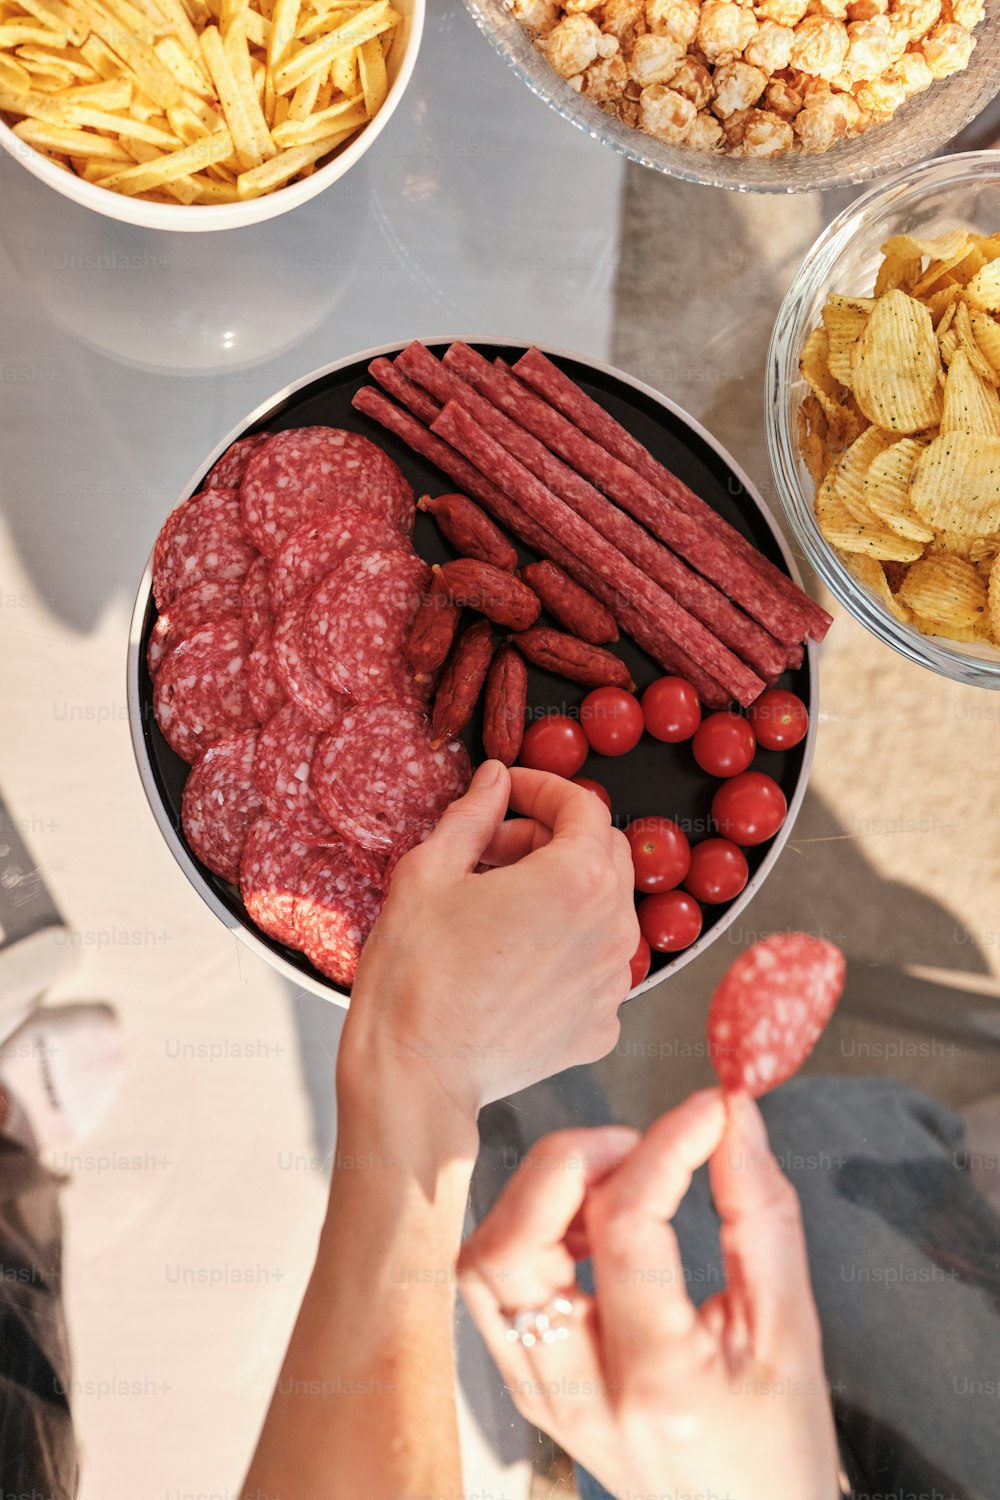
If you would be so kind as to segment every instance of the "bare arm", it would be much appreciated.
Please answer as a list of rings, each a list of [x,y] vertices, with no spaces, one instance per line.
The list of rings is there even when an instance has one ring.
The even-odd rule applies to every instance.
[[[630,854],[597,797],[558,778],[489,763],[427,841],[397,866],[390,898],[361,960],[338,1060],[338,1146],[329,1204],[314,1268],[243,1493],[250,1500],[375,1500],[462,1492],[455,1411],[453,1331],[455,1275],[482,1103],[611,1050],[618,1036],[617,1009],[629,986],[628,961],[637,943]],[[509,800],[525,822],[500,826]],[[483,855],[499,866],[482,876],[472,873]]]

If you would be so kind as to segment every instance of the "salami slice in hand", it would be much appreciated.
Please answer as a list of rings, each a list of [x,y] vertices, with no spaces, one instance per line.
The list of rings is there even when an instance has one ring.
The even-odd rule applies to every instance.
[[[846,965],[843,953],[831,942],[799,933],[776,934],[751,946],[731,965],[713,995],[707,1021],[708,1053],[724,1090],[731,1092],[744,1091],[757,1098],[791,1077],[807,1059],[833,1013],[843,991]]]

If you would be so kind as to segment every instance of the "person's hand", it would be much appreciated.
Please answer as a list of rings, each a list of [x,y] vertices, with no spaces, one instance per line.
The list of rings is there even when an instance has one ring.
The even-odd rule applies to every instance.
[[[341,1049],[339,1086],[366,1074],[374,1059],[390,1053],[411,1071],[418,1066],[463,1115],[473,1118],[481,1105],[574,1064],[595,1061],[613,1048],[619,1035],[617,1012],[630,987],[629,961],[638,945],[631,857],[625,836],[613,827],[602,799],[558,776],[487,762],[479,768],[466,795],[451,805],[429,837],[399,861],[384,910],[365,947],[355,981]],[[508,806],[524,817],[503,822]],[[473,874],[480,861],[496,867]]]
[[[712,1494],[736,1500],[831,1500],[838,1495],[836,1443],[797,1196],[770,1152],[762,1116],[748,1096],[731,1101],[728,1113],[718,1090],[695,1095],[655,1123],[643,1138],[620,1128],[560,1132],[539,1143],[461,1253],[459,1271],[462,1293],[522,1414],[547,1432],[617,1496]],[[713,1195],[720,1218],[727,1286],[697,1310],[687,1294],[677,1242],[670,1224],[697,1167],[709,1159]],[[567,1338],[527,1348],[508,1340],[505,1312],[542,1307],[561,1292],[578,1302]],[[576,1259],[592,1256],[597,1294],[590,1299],[574,1289]]]

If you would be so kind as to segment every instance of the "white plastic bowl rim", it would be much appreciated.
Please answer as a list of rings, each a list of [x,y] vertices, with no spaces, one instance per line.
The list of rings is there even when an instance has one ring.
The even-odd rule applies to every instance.
[[[350,997],[323,979],[306,975],[273,949],[252,928],[227,907],[204,878],[163,805],[145,743],[139,688],[143,628],[152,584],[152,551],[138,588],[129,631],[126,695],[132,744],[144,791],[157,825],[184,874],[209,908],[243,943],[273,967],[294,987],[346,1007]],[[630,1001],[690,963],[716,941],[746,908],[772,870],[790,834],[805,796],[813,759],[819,713],[818,648],[810,641],[805,649],[810,681],[810,713],[799,780],[789,803],[786,819],[748,885],[711,928],[687,949],[674,956],[668,967],[651,974],[629,993]],[[778,546],[792,579],[801,586],[801,574],[779,527],[748,476],[712,434],[674,402],[645,383],[604,362],[579,353],[546,344],[535,345],[553,357],[570,359],[637,391],[672,414],[720,456],[752,498]],[[396,354],[406,345],[396,342],[333,361],[283,388],[240,421],[200,464],[176,500],[176,506],[192,495],[206,472],[248,428],[278,413],[289,399],[304,388],[350,365]],[[464,334],[426,337],[421,341],[431,346],[458,341],[523,348],[526,341],[489,334],[475,335]]]
[[[404,17],[402,54],[385,100],[375,117],[327,163],[309,176],[242,203],[203,205],[166,204],[142,201],[103,188],[62,169],[26,143],[0,118],[0,145],[33,175],[69,199],[104,216],[136,226],[172,232],[220,231],[261,223],[298,207],[343,177],[373,145],[395,111],[412,76],[424,29],[426,0],[396,0]],[[389,51],[389,71],[395,64],[395,46]]]

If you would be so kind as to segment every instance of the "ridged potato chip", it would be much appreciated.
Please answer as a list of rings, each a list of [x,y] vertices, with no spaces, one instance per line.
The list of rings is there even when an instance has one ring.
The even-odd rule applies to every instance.
[[[841,558],[851,573],[867,588],[876,595],[893,616],[902,623],[910,624],[913,618],[912,612],[893,594],[882,562],[870,556],[856,553],[840,552]]]
[[[970,303],[981,310],[991,312],[1000,310],[1000,260],[995,259],[988,262],[969,282],[966,288],[966,295]]]
[[[827,441],[828,423],[824,412],[816,396],[811,391],[801,404],[797,415],[799,443],[800,450],[813,479],[814,486],[818,489],[833,460]]]
[[[886,254],[877,276],[873,295],[878,298],[887,291],[898,288],[909,291],[913,283],[921,275],[922,257],[918,254],[913,255],[897,252]]]
[[[828,338],[827,366],[830,374],[843,386],[849,387],[851,382],[851,350],[863,331],[875,302],[874,298],[849,298],[835,293],[830,295],[822,313],[823,324]]]
[[[880,247],[884,256],[929,257],[933,260],[945,260],[957,256],[962,257],[976,242],[976,236],[968,230],[954,229],[935,237],[921,237],[906,235],[893,236]]]
[[[891,444],[892,438],[877,427],[869,426],[847,449],[836,462],[830,474],[834,494],[856,520],[863,524],[878,523],[866,501],[864,495],[864,481],[871,462]]]
[[[1000,532],[1000,439],[952,432],[933,439],[916,463],[911,481],[910,499],[918,515],[937,531],[954,531],[973,538]]]
[[[988,610],[993,638],[1000,642],[1000,558],[994,560],[991,570],[988,583]]]
[[[964,300],[956,303],[951,331],[957,334],[960,348],[965,350],[973,367],[982,378],[992,384],[997,384],[998,375],[979,349],[972,329],[970,308]]]
[[[823,409],[829,420],[840,404],[844,394],[839,382],[834,378],[828,367],[829,341],[825,328],[819,326],[811,332],[804,345],[800,359],[800,369],[804,378]]]
[[[960,285],[952,284],[944,287],[923,299],[930,312],[936,332],[940,335],[944,333],[951,319],[955,302],[961,298],[963,289]]]
[[[992,384],[976,371],[966,348],[962,347],[956,351],[949,365],[944,390],[943,410],[940,426],[941,433],[955,432],[1000,437],[1000,397]]]
[[[825,538],[833,547],[844,552],[865,554],[875,559],[909,562],[923,556],[923,545],[903,538],[877,523],[874,517],[867,523],[857,521],[835,492],[831,473],[821,486],[816,501],[817,524]]]
[[[969,545],[969,558],[976,565],[986,564],[989,568],[1000,553],[1000,534],[995,536],[973,539]]]
[[[993,371],[995,382],[1000,379],[1000,325],[987,313],[975,308],[969,308],[970,327],[978,349]]]
[[[935,554],[913,564],[899,590],[900,599],[921,620],[953,630],[970,630],[977,624],[987,606],[987,588],[974,566],[958,557]]]
[[[934,540],[935,532],[914,512],[909,495],[909,486],[914,466],[925,446],[924,442],[916,438],[905,438],[892,443],[872,459],[864,479],[863,494],[866,505],[877,520],[899,535],[923,544]]]
[[[878,300],[869,317],[864,331],[851,351],[852,389],[862,412],[877,426],[899,433],[917,433],[939,424],[942,409],[941,358],[930,314],[926,306],[899,290],[891,290]]]

